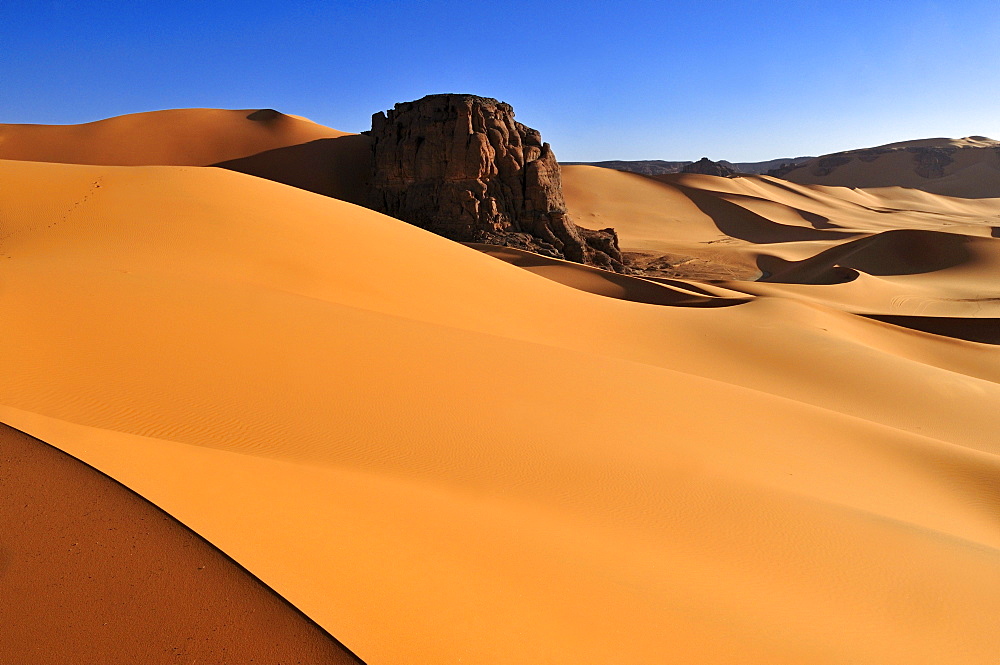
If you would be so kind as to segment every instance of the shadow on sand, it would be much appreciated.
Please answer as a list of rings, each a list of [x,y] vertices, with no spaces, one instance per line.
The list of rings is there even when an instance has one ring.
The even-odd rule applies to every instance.
[[[212,165],[219,167],[278,182],[316,193],[361,205],[366,202],[370,178],[371,164],[371,139],[365,135],[348,135],[340,137],[314,140],[306,143],[269,150],[249,156],[217,163]]]
[[[760,281],[783,283],[816,284],[835,284],[847,282],[857,278],[860,272],[877,276],[924,274],[950,268],[967,262],[970,258],[967,246],[970,239],[966,236],[936,231],[902,229],[887,231],[855,240],[830,248],[802,261],[788,261],[772,256],[758,257],[758,266],[765,275]]]

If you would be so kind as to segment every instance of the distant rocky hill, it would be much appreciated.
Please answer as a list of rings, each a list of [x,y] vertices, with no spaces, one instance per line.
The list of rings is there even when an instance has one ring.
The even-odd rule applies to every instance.
[[[679,173],[683,167],[691,163],[690,161],[678,161],[646,160],[630,161],[613,160],[609,161],[589,162],[563,162],[564,165],[586,165],[636,173],[644,175],[658,175],[670,173]]]
[[[715,162],[703,157],[701,160],[684,166],[682,170],[683,173],[692,173],[722,177],[729,177],[735,175],[737,171],[734,165],[726,161]]]
[[[429,95],[416,101],[396,104],[390,111],[373,115],[371,132],[373,156],[370,207],[454,240],[509,246],[625,272],[614,229],[593,230],[580,228],[568,217],[562,191],[560,167],[548,143],[543,143],[539,132],[515,121],[512,106],[494,99],[462,94]]]
[[[638,160],[631,161],[622,160],[592,162],[562,162],[566,165],[588,165],[648,175],[658,175],[683,172],[684,168],[697,162],[687,161]],[[805,163],[815,158],[807,156],[803,157],[774,159],[760,162],[745,162],[733,163],[723,160],[714,163],[724,164],[733,169],[736,173],[747,174],[765,174],[769,171],[785,166]]]
[[[983,136],[972,136],[959,139],[939,138],[908,141],[867,148],[844,151],[814,158],[802,164],[788,165],[771,170],[769,174],[797,183],[869,188],[895,186],[919,189],[933,193],[951,196],[973,198],[1000,197],[1000,142]]]

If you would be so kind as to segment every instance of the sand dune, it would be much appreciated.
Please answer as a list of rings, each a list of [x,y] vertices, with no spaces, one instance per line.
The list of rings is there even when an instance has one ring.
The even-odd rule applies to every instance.
[[[630,301],[673,306],[708,307],[726,306],[743,303],[749,300],[744,294],[714,286],[698,285],[663,279],[651,280],[624,275],[563,260],[546,257],[519,249],[482,244],[466,243],[471,247],[491,256],[562,284],[594,294]]]
[[[959,339],[992,344],[1000,344],[1000,318],[985,318],[934,316],[873,315],[868,315],[873,319],[904,327]]]
[[[656,250],[670,246],[724,243],[737,247],[745,245],[792,244],[802,241],[839,243],[859,234],[896,229],[948,230],[969,235],[989,236],[994,226],[1000,225],[1000,201],[989,199],[959,199],[898,187],[862,190],[814,185],[800,185],[765,176],[729,178],[691,174],[677,174],[649,177],[590,167],[578,166],[564,168],[567,204],[578,223],[586,227],[615,226],[623,247],[636,250]]]
[[[934,272],[965,264],[970,260],[970,254],[966,247],[972,238],[941,232],[910,229],[900,229],[881,233],[844,243],[823,251],[806,260],[783,265],[775,264],[770,274],[764,277],[765,281],[831,284],[853,280],[860,271],[872,275],[907,275]]]
[[[0,615],[5,634],[0,643],[0,662],[24,665],[49,665],[53,663],[149,663],[296,662],[353,664],[359,661],[288,604],[206,542],[137,495],[76,460],[7,426],[0,425],[0,520],[4,566],[0,575]]]
[[[567,167],[564,174],[570,211],[584,227],[613,226],[618,229],[622,248],[656,269],[646,276],[668,275],[685,278],[727,280],[720,286],[754,295],[788,297],[856,313],[901,316],[993,317],[1000,315],[1000,291],[993,276],[1000,267],[1000,246],[992,236],[1000,218],[1000,199],[958,199],[900,187],[863,190],[791,183],[769,177],[723,178],[689,174],[646,177],[587,167]]]
[[[1000,195],[1000,142],[984,137],[977,136],[958,139],[937,138],[901,142],[866,149],[852,150],[816,158],[785,173],[781,177],[797,183],[869,188],[890,187],[909,187],[947,196],[977,198],[994,198]]]
[[[348,134],[300,118],[268,110],[178,109],[131,114],[79,125],[0,125],[0,159],[103,165],[193,165],[204,166],[257,154],[261,152],[322,139],[338,138]]]
[[[152,165],[219,166],[357,203],[364,203],[368,177],[369,141],[366,136],[350,134],[319,125],[301,117],[284,114],[271,109],[226,110],[216,109],[178,109],[133,114],[77,125],[0,125],[0,159],[102,165]]]
[[[371,144],[367,135],[348,135],[317,139],[309,142],[266,150],[249,156],[219,162],[212,165],[286,184],[302,189],[362,205],[366,203],[370,173]]]
[[[0,419],[65,450],[142,494],[234,558],[369,663],[459,662],[796,663],[987,663],[1000,649],[993,618],[1000,613],[1000,424],[1000,359],[994,346],[857,317],[839,294],[822,303],[823,292],[872,280],[930,280],[951,274],[955,284],[972,284],[993,255],[992,237],[947,240],[944,262],[926,273],[868,274],[896,219],[929,221],[949,206],[958,228],[990,229],[986,204],[946,200],[922,207],[867,192],[787,185],[768,179],[687,178],[673,183],[584,167],[566,170],[567,199],[579,223],[620,226],[623,246],[714,259],[757,275],[761,255],[802,262],[841,245],[815,264],[854,262],[859,278],[836,285],[625,280],[497,249],[489,256],[356,206],[222,169],[91,166],[4,161],[0,245],[1,364]],[[741,220],[775,232],[760,243],[723,232],[734,205]],[[716,299],[746,300],[726,307],[684,306]]]

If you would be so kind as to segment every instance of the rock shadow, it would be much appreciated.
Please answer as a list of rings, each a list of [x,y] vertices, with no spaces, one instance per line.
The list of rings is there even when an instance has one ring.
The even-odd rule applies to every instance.
[[[361,134],[316,140],[301,144],[273,149],[245,157],[221,162],[211,165],[270,180],[360,205],[367,204],[372,165],[371,138]]]

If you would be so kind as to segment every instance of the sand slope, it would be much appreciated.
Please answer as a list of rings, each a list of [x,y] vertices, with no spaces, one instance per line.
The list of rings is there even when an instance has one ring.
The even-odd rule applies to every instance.
[[[569,209],[575,220],[587,227],[615,226],[623,249],[661,269],[651,274],[730,281],[718,285],[751,294],[787,297],[857,313],[902,317],[928,316],[988,318],[1000,316],[1000,287],[994,277],[1000,265],[1000,199],[960,199],[899,187],[864,190],[790,183],[764,176],[730,178],[685,174],[651,178],[590,167],[567,167],[564,171]]]
[[[133,493],[85,465],[35,439],[0,424],[0,542],[4,560],[0,575],[0,618],[5,630],[0,645],[0,662],[24,665],[49,665],[53,663],[271,663],[303,662],[352,664],[360,662],[299,613],[206,542]]]
[[[370,167],[370,143],[368,137],[347,133],[320,125],[301,117],[284,114],[271,109],[224,110],[220,109],[175,109],[131,114],[79,125],[0,125],[0,159],[102,165],[154,165],[219,166],[357,203],[364,203]]]
[[[1,161],[0,240],[0,419],[63,448],[141,493],[221,548],[370,663],[458,662],[637,663],[987,663],[1000,648],[994,617],[1000,613],[999,358],[994,346],[920,332],[857,316],[839,306],[775,293],[725,307],[673,306],[598,295],[593,280],[556,265],[552,280],[351,204],[219,169],[87,166]],[[649,180],[655,191],[700,211],[700,229],[718,229],[719,221],[690,197],[691,180],[674,186]],[[802,261],[820,252],[797,239],[784,261]],[[720,297],[750,282],[724,288],[688,286],[692,296]],[[773,223],[824,232],[802,215]],[[740,241],[753,259],[776,244]],[[864,235],[849,229],[827,245]]]
[[[176,109],[125,115],[80,125],[0,125],[0,158],[16,160],[109,165],[208,165],[252,155],[265,151],[322,139],[337,138],[348,134],[303,119],[270,110]]]
[[[986,137],[977,136],[958,139],[939,138],[899,142],[873,148],[848,151],[815,158],[781,176],[796,183],[868,188],[893,187],[905,187],[948,196],[975,198],[994,198],[1000,196],[1000,142]]]

